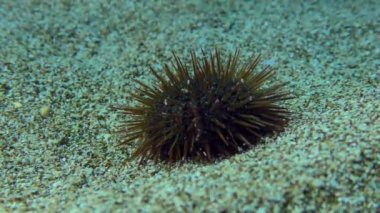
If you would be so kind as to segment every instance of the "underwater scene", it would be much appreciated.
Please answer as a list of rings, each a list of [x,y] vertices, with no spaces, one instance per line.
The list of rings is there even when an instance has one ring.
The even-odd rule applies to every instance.
[[[13,212],[380,212],[380,4],[375,0],[350,1],[336,0],[293,1],[287,0],[149,0],[145,1],[111,0],[0,0],[0,213]]]

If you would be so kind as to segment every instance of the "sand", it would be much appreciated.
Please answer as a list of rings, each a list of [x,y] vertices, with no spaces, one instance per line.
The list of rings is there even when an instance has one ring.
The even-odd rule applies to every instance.
[[[140,1],[64,1],[0,0],[0,212],[236,212],[300,212],[351,211],[372,212],[379,211],[380,207],[380,7],[375,1],[270,1]],[[190,50],[212,49],[217,46],[227,53],[240,47],[243,59],[251,54],[262,54],[264,64],[271,64],[277,71],[276,79],[289,82],[288,90],[298,97],[285,103],[294,114],[291,122],[281,134],[266,139],[252,150],[209,164],[187,163],[168,169],[165,165],[150,163],[140,167],[129,157],[135,146],[124,149],[117,147],[119,139],[113,132],[120,119],[116,113],[108,109],[111,104],[130,104],[128,95],[136,86],[132,79],[153,80],[147,69],[148,65],[157,66],[170,62],[172,50],[186,60]]]

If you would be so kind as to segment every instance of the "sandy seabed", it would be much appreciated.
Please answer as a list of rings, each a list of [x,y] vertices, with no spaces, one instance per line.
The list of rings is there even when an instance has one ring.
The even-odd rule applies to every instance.
[[[380,208],[380,6],[374,1],[189,1],[100,1],[54,1],[0,0],[0,212],[129,212],[305,212],[348,211],[375,212]],[[163,165],[150,163],[138,168],[135,160],[129,159],[134,146],[127,149],[117,148],[118,136],[112,133],[119,120],[118,115],[108,109],[111,104],[129,104],[128,94],[136,85],[132,80],[136,78],[147,82],[153,79],[147,69],[148,65],[158,66],[169,62],[174,51],[183,58],[188,58],[190,50],[212,49],[216,46],[227,52],[240,48],[244,58],[253,53],[263,55],[264,63],[272,65],[277,71],[276,79],[289,82],[288,88],[297,98],[286,102],[287,107],[294,112],[293,119],[284,132],[275,137],[267,138],[252,150],[209,164],[186,163],[169,169]]]

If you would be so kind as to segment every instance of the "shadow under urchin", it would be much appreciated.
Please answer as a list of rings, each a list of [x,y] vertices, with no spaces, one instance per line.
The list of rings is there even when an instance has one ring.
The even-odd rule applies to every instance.
[[[117,131],[121,137],[121,145],[128,145],[137,139],[138,146],[132,156],[140,159],[140,163],[149,159],[171,163],[185,160],[208,161],[229,156],[248,149],[259,142],[262,137],[282,131],[290,118],[290,112],[285,108],[278,105],[281,101],[292,98],[287,91],[283,91],[285,83],[277,83],[264,87],[263,86],[276,72],[269,66],[258,72],[253,72],[259,64],[260,56],[253,56],[245,63],[239,63],[239,50],[223,59],[220,50],[216,49],[208,54],[202,50],[202,57],[198,58],[192,51],[190,65],[185,65],[174,52],[171,66],[165,64],[162,69],[163,75],[150,66],[150,71],[159,82],[151,86],[140,81],[134,80],[140,87],[130,95],[137,104],[133,106],[116,106],[112,108],[123,115],[125,119],[119,126]]]

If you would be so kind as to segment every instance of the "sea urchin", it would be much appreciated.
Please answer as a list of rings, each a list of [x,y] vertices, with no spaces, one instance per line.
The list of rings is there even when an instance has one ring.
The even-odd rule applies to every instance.
[[[187,66],[173,53],[174,59],[171,67],[166,64],[162,67],[165,75],[160,75],[154,68],[150,67],[151,72],[159,82],[151,87],[141,81],[135,80],[139,85],[138,91],[130,95],[137,102],[137,106],[117,106],[113,108],[128,118],[119,126],[118,132],[124,137],[121,144],[125,145],[137,139],[141,142],[132,155],[143,161],[150,159],[172,163],[182,160],[211,160],[216,158],[229,156],[247,149],[257,143],[265,135],[281,131],[288,122],[290,115],[288,110],[278,105],[278,102],[291,98],[288,92],[282,91],[285,84],[281,83],[263,87],[264,83],[274,75],[274,70],[268,66],[258,73],[251,72],[259,65],[260,56],[252,56],[249,61],[243,64],[239,64],[239,50],[228,56],[224,61],[219,50],[215,49],[214,53],[207,54],[203,51],[203,58],[197,58],[195,52],[191,52],[191,65]]]

